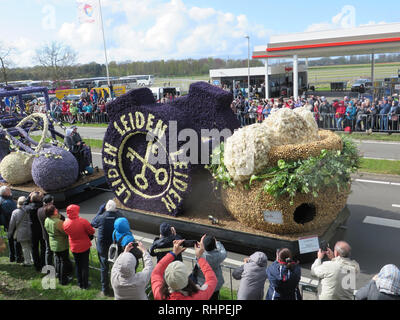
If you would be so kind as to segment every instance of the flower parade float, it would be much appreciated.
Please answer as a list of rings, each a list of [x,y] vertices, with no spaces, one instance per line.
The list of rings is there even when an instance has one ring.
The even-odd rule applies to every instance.
[[[35,191],[53,195],[56,203],[60,206],[72,198],[77,199],[83,199],[96,194],[93,188],[104,185],[105,181],[103,170],[97,170],[91,175],[85,175],[79,178],[79,170],[78,163],[74,155],[65,148],[63,141],[64,135],[55,129],[55,124],[65,129],[63,125],[51,117],[50,113],[35,113],[28,115],[12,106],[9,112],[0,114],[0,165],[1,185],[6,185],[10,187],[14,197],[26,196]],[[15,96],[19,97],[28,93],[44,93],[47,109],[49,111],[49,102],[46,88],[36,87],[20,89],[10,88],[0,91],[0,96],[11,97]],[[36,140],[31,136],[34,131],[41,131]],[[20,105],[24,103],[20,97]]]
[[[357,170],[359,164],[358,151],[351,141],[329,131],[319,130],[311,113],[303,108],[294,110],[282,109],[269,117],[264,122],[239,129],[239,124],[230,107],[233,98],[231,94],[206,83],[191,84],[188,95],[164,104],[155,103],[150,91],[145,88],[132,91],[107,105],[110,121],[103,144],[103,167],[109,187],[113,190],[121,212],[130,220],[133,229],[158,234],[160,224],[168,220],[185,239],[199,239],[204,233],[213,234],[230,250],[250,254],[257,250],[265,251],[273,259],[277,248],[289,247],[295,254],[299,253],[299,237],[315,236],[329,242],[350,216],[345,204],[351,188],[350,174]],[[189,129],[200,134],[199,149],[214,139],[201,134],[205,130],[216,129],[220,131],[227,128],[232,132],[207,153],[210,161],[194,163],[177,156],[186,153],[186,141],[172,139],[169,128],[173,124],[178,132]],[[167,154],[167,162],[153,161],[162,153]]]

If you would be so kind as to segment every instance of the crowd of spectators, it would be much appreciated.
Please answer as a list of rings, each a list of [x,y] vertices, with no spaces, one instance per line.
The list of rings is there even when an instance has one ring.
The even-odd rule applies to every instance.
[[[182,253],[190,246],[186,245],[173,226],[165,222],[160,225],[160,236],[155,238],[152,246],[148,250],[141,242],[137,242],[132,232],[128,220],[119,213],[114,201],[110,200],[102,205],[91,223],[79,216],[80,206],[72,204],[66,208],[67,218],[60,214],[54,204],[54,199],[48,195],[44,196],[39,192],[32,192],[28,198],[20,197],[16,203],[12,199],[10,189],[5,186],[0,188],[0,210],[3,224],[8,232],[10,261],[20,263],[27,267],[34,267],[39,273],[44,265],[54,265],[59,285],[68,285],[73,279],[74,273],[70,253],[74,257],[75,273],[79,287],[84,290],[90,288],[89,255],[95,229],[98,229],[96,243],[101,269],[101,288],[103,296],[113,296],[117,300],[147,300],[151,298],[158,300],[218,300],[220,291],[225,281],[221,265],[228,255],[223,244],[211,235],[205,235],[193,245],[196,258],[195,266],[191,268],[182,261]],[[360,272],[360,265],[351,258],[351,246],[343,241],[338,241],[332,251],[329,247],[318,251],[317,258],[311,267],[311,274],[321,280],[319,300],[400,300],[400,270],[394,265],[386,265],[364,286],[355,293],[356,280]],[[277,250],[275,260],[269,266],[267,257],[264,252],[256,251],[249,257],[245,258],[242,265],[234,269],[232,273],[233,278],[240,281],[237,296],[237,300],[303,300],[300,290],[301,268],[299,262],[294,259],[288,247]],[[118,244],[118,256],[112,263],[109,257],[109,251],[114,242]],[[143,260],[143,268],[138,272],[139,261]],[[268,291],[264,292],[267,279],[269,283]],[[152,255],[156,260],[155,264]]]
[[[342,100],[333,99],[330,103],[326,97],[320,97],[312,95],[299,97],[296,101],[292,96],[290,99],[277,98],[267,99],[248,99],[239,91],[231,105],[232,110],[237,116],[242,126],[253,124],[265,120],[268,116],[281,108],[287,108],[292,109],[300,107],[304,107],[313,113],[316,121],[319,127],[325,129],[344,131],[365,131],[371,133],[374,131],[400,131],[399,121],[400,109],[398,95],[372,100],[363,97],[351,99],[347,96]]]
[[[99,92],[95,89],[93,89],[89,92],[82,90],[78,101],[69,100],[66,96],[63,100],[55,99],[50,103],[50,110],[51,116],[59,121],[74,123],[78,122],[85,123],[105,123],[108,121],[106,115],[106,102],[108,98],[108,93],[105,89]]]

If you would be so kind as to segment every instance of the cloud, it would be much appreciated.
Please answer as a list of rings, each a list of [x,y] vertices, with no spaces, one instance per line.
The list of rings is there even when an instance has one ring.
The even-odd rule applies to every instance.
[[[219,11],[213,8],[203,8],[185,5],[182,0],[102,0],[103,14],[107,11],[105,30],[107,42],[109,61],[123,61],[195,58],[213,56],[229,56],[240,55],[247,56],[247,41],[243,36],[250,34],[251,45],[259,42],[266,43],[271,32],[263,26],[252,23],[246,15],[235,15],[229,12]],[[58,31],[58,38],[73,47],[78,53],[80,63],[95,61],[103,64],[104,60],[103,46],[100,27],[98,23],[81,25],[65,22]],[[113,17],[118,15],[119,19]]]
[[[343,28],[352,28],[356,27],[356,10],[354,6],[350,5],[345,5],[338,14],[332,17],[330,22],[326,22],[316,23],[309,26],[306,30],[306,32],[319,31],[323,31],[336,29]]]

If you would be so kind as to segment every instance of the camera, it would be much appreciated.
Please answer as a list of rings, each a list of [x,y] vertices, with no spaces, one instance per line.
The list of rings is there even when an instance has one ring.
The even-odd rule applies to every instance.
[[[323,241],[320,241],[320,249],[325,252],[328,249],[329,245],[325,240],[321,240]]]
[[[184,241],[181,246],[185,248],[190,248],[194,247],[197,243],[197,241],[195,240],[184,240]]]

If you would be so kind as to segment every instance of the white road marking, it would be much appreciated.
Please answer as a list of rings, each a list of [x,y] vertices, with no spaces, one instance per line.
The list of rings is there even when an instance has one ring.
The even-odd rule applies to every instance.
[[[398,228],[400,229],[400,220],[387,219],[383,218],[367,216],[364,220],[363,223],[364,223],[383,226],[387,227]]]
[[[381,184],[386,185],[400,186],[400,183],[390,182],[382,181],[370,180],[358,179],[354,179],[353,181],[365,183]]]
[[[365,159],[376,160],[380,160],[395,161],[400,161],[400,159],[392,159],[382,158],[366,157],[362,157]]]
[[[363,140],[358,140],[355,142],[362,144],[379,144],[396,145],[400,145],[400,142],[393,142],[377,141],[373,141],[367,140],[369,141]]]
[[[392,207],[399,208],[400,208],[400,205],[394,204],[392,204]]]

